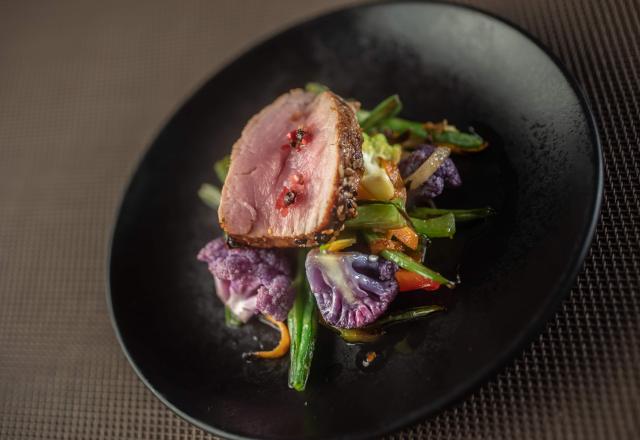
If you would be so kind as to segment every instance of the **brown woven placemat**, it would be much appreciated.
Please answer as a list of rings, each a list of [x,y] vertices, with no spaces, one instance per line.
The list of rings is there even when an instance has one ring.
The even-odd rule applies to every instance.
[[[105,260],[109,230],[121,192],[141,153],[178,104],[216,69],[261,38],[296,21],[351,1],[262,1],[204,2],[0,2],[0,439],[202,439],[211,437],[176,417],[147,391],[128,365],[111,329],[105,301]],[[456,407],[394,436],[398,438],[471,439],[561,439],[640,438],[640,161],[640,6],[637,1],[477,1],[470,2],[518,23],[546,43],[572,71],[589,96],[603,140],[606,178],[602,217],[591,251],[571,295],[540,338],[502,373]]]

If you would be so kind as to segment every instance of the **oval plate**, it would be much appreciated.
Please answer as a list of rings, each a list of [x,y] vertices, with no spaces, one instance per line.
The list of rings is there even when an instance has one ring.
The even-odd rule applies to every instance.
[[[469,8],[445,4],[412,2],[361,6],[333,13],[296,26],[250,50],[207,82],[176,114],[158,136],[140,164],[125,194],[113,236],[110,260],[110,304],[113,321],[122,347],[138,375],[160,400],[185,419],[210,432],[232,438],[364,438],[392,431],[439,411],[471,391],[537,335],[570,288],[586,254],[598,216],[602,189],[601,151],[590,112],[574,81],[538,43],[503,20]],[[421,120],[447,120],[462,127],[472,126],[492,143],[484,153],[456,158],[465,185],[437,200],[440,206],[461,207],[493,206],[499,213],[493,220],[461,228],[455,240],[435,240],[427,263],[452,276],[459,270],[463,283],[458,289],[430,294],[405,294],[401,302],[425,301],[446,304],[448,311],[416,323],[396,327],[373,346],[349,346],[323,330],[320,334],[310,381],[304,394],[287,388],[288,359],[250,363],[240,353],[275,343],[275,334],[257,322],[233,331],[224,326],[223,308],[213,292],[213,282],[205,266],[194,259],[200,247],[218,234],[215,213],[201,203],[196,194],[201,182],[214,182],[212,164],[228,152],[248,118],[283,92],[311,81],[322,81],[344,97],[357,97],[367,107],[396,92],[404,102],[404,116]],[[362,367],[362,358],[368,350],[379,355],[369,368]]]

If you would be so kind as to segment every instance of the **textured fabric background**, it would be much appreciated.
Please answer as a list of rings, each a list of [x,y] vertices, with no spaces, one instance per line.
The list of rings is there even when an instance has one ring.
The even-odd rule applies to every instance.
[[[315,1],[103,2],[0,2],[0,439],[203,439],[211,437],[186,423],[164,408],[135,376],[117,345],[105,303],[105,262],[108,235],[119,197],[142,152],[177,106],[219,67],[262,38],[301,19],[352,1]],[[602,217],[591,252],[568,300],[537,341],[495,378],[462,403],[436,417],[396,434],[394,438],[473,439],[640,439],[640,169],[640,4],[636,1],[477,1],[470,2],[501,15],[533,32],[561,58],[586,90],[595,111],[605,150],[606,178]]]

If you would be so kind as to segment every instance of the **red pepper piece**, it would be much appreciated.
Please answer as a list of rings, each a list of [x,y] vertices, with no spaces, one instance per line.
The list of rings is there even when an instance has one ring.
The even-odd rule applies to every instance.
[[[404,292],[406,291],[419,290],[433,291],[438,289],[441,285],[436,281],[422,276],[413,272],[401,269],[396,272],[395,276],[399,286],[399,291]]]

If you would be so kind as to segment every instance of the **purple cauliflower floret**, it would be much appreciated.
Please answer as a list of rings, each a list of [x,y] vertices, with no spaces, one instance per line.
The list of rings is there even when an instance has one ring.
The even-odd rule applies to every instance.
[[[448,157],[434,173],[423,185],[416,189],[413,195],[417,201],[425,201],[436,197],[442,193],[445,187],[459,187],[462,183],[460,175],[453,161]],[[417,150],[401,161],[398,166],[402,177],[407,178],[421,166],[434,151],[436,147],[426,144],[422,144]]]
[[[341,328],[355,328],[362,327],[373,322],[383,314],[395,297],[398,291],[398,285],[395,279],[396,264],[373,255],[367,255],[359,252],[327,253],[314,249],[307,254],[306,265],[306,272],[308,281],[322,316],[328,324]]]
[[[245,322],[258,312],[270,315],[275,319],[281,321],[286,318],[295,298],[295,292],[291,285],[292,279],[290,264],[286,257],[279,251],[270,249],[244,248],[230,248],[221,237],[208,243],[199,253],[197,257],[200,261],[206,262],[211,273],[214,277],[217,295],[231,310],[238,318]]]

